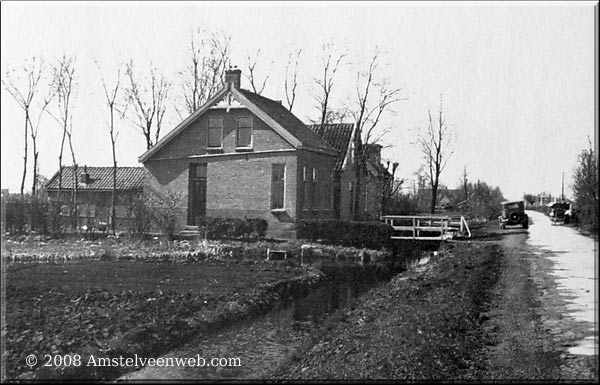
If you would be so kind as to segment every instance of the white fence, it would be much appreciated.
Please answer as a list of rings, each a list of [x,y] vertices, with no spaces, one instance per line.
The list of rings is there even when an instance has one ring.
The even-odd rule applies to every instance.
[[[390,225],[394,229],[394,234],[390,237],[394,239],[425,240],[442,241],[458,237],[471,237],[471,233],[466,220],[463,216],[457,217],[430,215],[432,216],[402,216],[389,215],[380,217],[382,221]]]

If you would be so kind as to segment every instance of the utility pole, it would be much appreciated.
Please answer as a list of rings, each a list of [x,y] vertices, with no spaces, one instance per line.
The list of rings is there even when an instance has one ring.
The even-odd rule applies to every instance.
[[[562,180],[561,197],[561,201],[563,201],[563,203],[565,199],[564,198],[564,170],[562,173]]]

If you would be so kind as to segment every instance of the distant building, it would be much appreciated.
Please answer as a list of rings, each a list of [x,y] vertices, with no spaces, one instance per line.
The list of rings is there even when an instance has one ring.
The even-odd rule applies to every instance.
[[[335,217],[345,220],[352,220],[356,218],[356,211],[358,207],[360,219],[378,219],[382,213],[385,193],[393,191],[392,182],[392,176],[381,163],[381,146],[377,144],[367,144],[365,150],[366,158],[366,166],[361,175],[360,197],[355,196],[357,180],[355,168],[359,150],[363,145],[355,130],[355,125],[351,123],[338,123],[334,124],[312,124],[307,126],[335,149],[337,153],[334,171],[334,181],[333,202]],[[358,198],[358,206],[354,203]]]
[[[116,220],[116,229],[128,229],[134,216],[133,208],[136,200],[140,199],[144,191],[145,171],[142,167],[117,167],[116,196],[116,219],[112,218],[111,210],[112,206],[113,172],[113,167],[78,167],[76,176],[72,166],[62,168],[62,181],[60,191],[61,200],[64,204],[61,208],[60,214],[63,224],[68,224],[71,219],[69,202],[76,185],[77,189],[77,227],[87,229],[93,228],[103,230],[110,228],[111,221]],[[46,184],[49,200],[58,201],[60,173],[56,173]]]

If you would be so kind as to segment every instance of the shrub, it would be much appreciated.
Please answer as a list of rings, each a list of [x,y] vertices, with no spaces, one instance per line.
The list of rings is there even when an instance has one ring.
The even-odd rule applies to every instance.
[[[238,218],[203,218],[200,226],[206,234],[207,238],[214,239],[227,238],[254,237],[258,239],[264,238],[268,225],[267,220],[260,218],[246,218],[242,219]]]
[[[28,194],[21,197],[17,194],[10,194],[5,198],[5,211],[6,215],[5,220],[6,231],[13,233],[23,233],[31,231],[35,231],[42,234],[48,234],[52,225],[52,206],[48,200],[34,197]]]
[[[174,235],[177,227],[178,218],[181,214],[181,209],[180,209],[183,199],[183,193],[179,192],[169,191],[162,193],[157,191],[149,190],[147,198],[150,202],[149,208],[151,209],[152,217],[153,221],[161,231],[166,238],[167,242],[169,243],[174,239]]]
[[[131,210],[131,214],[129,224],[129,230],[132,234],[141,235],[146,234],[150,231],[152,223],[153,217],[151,208],[147,206],[144,198],[141,194],[133,199],[130,206]]]
[[[302,220],[297,224],[298,237],[304,239],[315,241],[319,240],[325,243],[358,248],[380,249],[390,245],[390,239],[392,232],[391,226],[380,222],[363,222],[332,220]]]

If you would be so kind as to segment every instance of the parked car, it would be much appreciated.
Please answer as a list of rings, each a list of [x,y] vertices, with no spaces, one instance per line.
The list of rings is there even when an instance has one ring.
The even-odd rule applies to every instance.
[[[513,201],[509,202],[502,202],[502,215],[498,217],[500,226],[503,230],[507,226],[521,225],[523,229],[528,229],[529,219],[524,209],[524,201]]]
[[[550,206],[549,216],[552,224],[570,224],[572,217],[572,212],[570,203],[566,202],[556,202]]]

